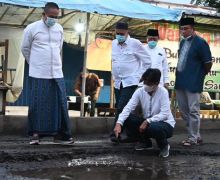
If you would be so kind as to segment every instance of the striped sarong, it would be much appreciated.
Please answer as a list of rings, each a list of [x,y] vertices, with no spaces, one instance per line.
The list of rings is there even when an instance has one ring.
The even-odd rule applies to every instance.
[[[37,78],[29,77],[29,100],[28,123],[28,133],[31,137],[35,132],[42,136],[47,135],[59,135],[69,137],[71,137],[71,128],[70,123],[67,106],[66,93],[65,83],[63,78],[53,79],[41,79]]]

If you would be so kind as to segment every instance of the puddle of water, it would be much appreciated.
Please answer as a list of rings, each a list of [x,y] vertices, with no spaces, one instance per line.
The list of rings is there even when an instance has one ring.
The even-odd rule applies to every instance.
[[[52,179],[56,180],[61,179],[84,180],[105,180],[103,179],[110,180],[146,180],[146,177],[149,177],[149,179],[155,178],[164,179],[169,176],[163,173],[159,173],[158,175],[153,173],[151,169],[141,168],[128,167],[124,167],[110,166],[112,167],[104,166],[90,166],[86,167],[81,167],[67,168],[45,169],[39,171],[31,172],[22,172],[16,173],[14,174],[20,175],[16,177],[28,177],[34,179]]]
[[[202,179],[219,180],[220,178],[220,157],[212,157],[190,156],[172,156],[167,159],[163,159],[156,157],[140,155],[131,155],[127,156],[108,156],[90,157],[83,159],[80,158],[71,160],[72,161],[67,162],[66,167],[58,167],[46,166],[41,168],[41,169],[11,172],[14,177],[22,177],[34,179],[59,179],[63,180],[67,179],[78,180],[144,180],[148,179],[161,180],[168,180],[187,179],[198,180]]]

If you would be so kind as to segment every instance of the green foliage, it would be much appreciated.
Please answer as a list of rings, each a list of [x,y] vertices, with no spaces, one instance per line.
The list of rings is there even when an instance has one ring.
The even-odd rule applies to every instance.
[[[195,4],[200,5],[202,5],[210,7],[214,7],[215,8],[220,9],[220,0],[194,0]]]

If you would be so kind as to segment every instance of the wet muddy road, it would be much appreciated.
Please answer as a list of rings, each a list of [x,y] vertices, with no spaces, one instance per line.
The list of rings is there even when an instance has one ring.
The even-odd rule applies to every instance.
[[[220,180],[220,157],[194,156],[187,155],[174,156],[164,159],[154,156],[147,156],[141,153],[139,154],[131,155],[127,154],[121,155],[110,155],[112,154],[87,157],[82,158],[64,159],[39,162],[11,163],[1,164],[0,173],[0,179],[11,179],[15,180],[28,179],[52,179],[57,180],[61,179],[86,180],[144,180],[148,179],[163,180],[176,180],[185,179],[200,180],[205,179],[216,180]]]
[[[147,179],[161,180],[220,180],[220,131],[210,131],[203,131],[204,144],[200,146],[188,147],[184,147],[178,143],[185,137],[184,133],[175,134],[175,136],[169,140],[171,145],[170,157],[166,159],[158,158],[159,151],[155,143],[153,150],[138,152],[134,150],[134,144],[125,144],[113,145],[109,142],[108,135],[83,136],[75,137],[75,144],[71,146],[49,145],[32,146],[28,145],[28,139],[24,137],[0,136],[0,180],[29,180],[34,179],[66,180],[70,179],[77,180],[149,180]]]

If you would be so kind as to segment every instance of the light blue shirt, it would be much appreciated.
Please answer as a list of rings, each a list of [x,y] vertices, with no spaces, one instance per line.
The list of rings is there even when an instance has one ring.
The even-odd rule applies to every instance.
[[[192,41],[188,40],[184,40],[183,45],[183,47],[181,48],[178,62],[177,67],[178,71],[180,72],[185,68],[186,60],[190,46],[191,46]]]

